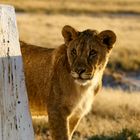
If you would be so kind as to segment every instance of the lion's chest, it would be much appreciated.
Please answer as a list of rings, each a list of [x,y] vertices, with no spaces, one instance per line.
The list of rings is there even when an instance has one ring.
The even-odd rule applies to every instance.
[[[76,108],[82,111],[80,112],[84,115],[88,113],[91,109],[93,103],[94,97],[94,92],[93,88],[91,88],[87,89],[84,93],[83,91],[83,95]]]
[[[67,103],[68,103],[70,108],[69,108],[71,111],[71,113],[75,112],[75,113],[77,112],[81,114],[81,116],[83,116],[88,113],[91,109],[94,98],[94,88],[90,88],[92,87],[89,88],[85,90],[79,90],[81,89],[76,90],[73,94],[72,92],[70,97],[69,95],[69,102],[67,99]]]

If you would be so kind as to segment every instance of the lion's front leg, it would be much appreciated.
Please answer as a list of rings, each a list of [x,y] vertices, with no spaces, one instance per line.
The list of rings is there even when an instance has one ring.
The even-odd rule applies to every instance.
[[[72,137],[74,132],[78,125],[80,121],[84,115],[82,109],[81,111],[81,107],[80,110],[78,107],[69,118],[69,123],[70,135],[72,139]]]
[[[70,140],[69,136],[69,132],[67,119],[66,115],[62,114],[61,112],[57,110],[52,110],[54,111],[48,112],[49,121],[50,129],[52,137],[53,140]]]
[[[81,117],[79,116],[72,116],[69,120],[69,124],[70,134],[71,139],[73,135],[73,134],[81,119]]]

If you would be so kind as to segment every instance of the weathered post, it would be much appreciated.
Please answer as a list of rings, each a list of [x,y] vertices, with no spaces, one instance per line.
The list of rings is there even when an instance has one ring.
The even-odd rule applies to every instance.
[[[22,58],[20,50],[19,38],[16,21],[15,12],[14,8],[12,6],[0,5],[0,140],[34,140],[34,136],[31,118],[29,110],[28,101],[25,84],[24,77],[23,67],[22,62]]]

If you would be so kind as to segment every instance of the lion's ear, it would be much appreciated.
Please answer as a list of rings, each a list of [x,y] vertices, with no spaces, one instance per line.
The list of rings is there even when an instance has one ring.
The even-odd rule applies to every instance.
[[[99,38],[100,43],[106,46],[107,46],[108,49],[110,49],[114,46],[113,45],[116,41],[116,36],[114,32],[110,30],[104,30],[106,31],[102,31],[101,34],[100,32],[98,36]]]
[[[75,39],[78,35],[78,32],[72,27],[68,25],[65,25],[62,30],[62,34],[64,38],[65,43],[68,44],[71,40]]]

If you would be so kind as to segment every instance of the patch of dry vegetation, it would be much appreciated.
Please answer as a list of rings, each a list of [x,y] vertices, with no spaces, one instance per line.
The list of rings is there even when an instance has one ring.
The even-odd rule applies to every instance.
[[[11,4],[15,6],[17,12],[32,12],[49,13],[57,13],[62,14],[66,13],[70,14],[75,13],[77,14],[82,13],[86,14],[97,13],[132,13],[139,14],[140,12],[140,7],[139,9],[140,3],[140,1],[138,0],[107,0],[109,1],[103,0],[63,0],[24,0],[1,0],[1,3],[8,4],[10,3]],[[80,5],[80,6],[77,5],[81,4]]]
[[[113,139],[120,140],[125,140],[130,137],[133,140],[137,140],[140,135],[140,93],[137,92],[132,94],[121,91],[121,90],[104,89],[96,96],[92,111],[82,120],[74,136],[76,140],[84,139],[87,140],[87,139],[92,140],[94,137],[94,140],[105,140],[103,139],[111,140],[115,140]],[[35,131],[38,135],[37,134],[38,140],[40,139],[38,138],[45,138],[42,140],[47,140],[48,130],[48,126],[47,121],[45,117],[40,119],[37,118],[37,117],[33,119]],[[135,137],[135,139],[132,138]]]
[[[131,45],[128,46],[128,48],[123,48],[119,50],[120,49],[116,49],[115,52],[112,53],[112,56],[108,65],[108,67],[112,69],[114,71],[118,69],[120,69],[124,71],[140,71],[140,49],[138,48],[139,46],[139,42],[137,48],[134,48],[132,51],[133,46],[132,48],[130,47]]]

